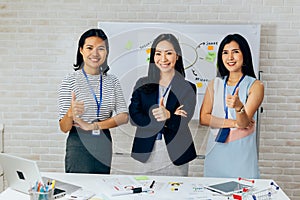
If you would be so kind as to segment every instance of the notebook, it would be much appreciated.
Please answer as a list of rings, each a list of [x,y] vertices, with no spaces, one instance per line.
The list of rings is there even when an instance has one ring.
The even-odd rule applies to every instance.
[[[28,194],[30,188],[37,182],[35,181],[40,181],[44,183],[48,183],[46,182],[53,179],[46,177],[42,177],[36,162],[31,160],[26,159],[3,153],[0,153],[0,164],[3,168],[4,176],[7,181],[9,187],[20,192]],[[66,191],[66,194],[70,194],[82,188],[76,185],[56,180],[55,188]]]

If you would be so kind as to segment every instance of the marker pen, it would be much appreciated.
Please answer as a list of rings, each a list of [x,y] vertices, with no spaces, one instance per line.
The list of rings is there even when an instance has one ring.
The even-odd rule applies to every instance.
[[[113,193],[112,196],[116,196],[127,195],[137,193],[148,192],[149,190],[143,187],[136,187],[138,188],[134,188],[130,190],[126,191]]]
[[[150,186],[150,189],[152,189],[155,183],[155,180],[153,180]]]

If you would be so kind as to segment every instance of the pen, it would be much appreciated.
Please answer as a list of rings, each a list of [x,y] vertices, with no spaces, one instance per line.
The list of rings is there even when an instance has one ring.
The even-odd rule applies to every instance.
[[[37,191],[38,192],[40,192],[41,186],[42,188],[42,183],[40,182],[38,182]]]
[[[155,183],[155,180],[153,180],[150,186],[150,189],[152,189]]]
[[[38,191],[38,181],[36,181],[36,183],[33,189],[35,190],[33,191]]]
[[[49,190],[49,186],[48,183],[45,187],[46,192],[50,191]]]
[[[55,180],[52,180],[51,188],[54,189],[55,187]]]
[[[136,187],[138,188],[134,188],[128,191],[120,192],[113,193],[112,196],[116,196],[127,195],[137,193],[148,192],[148,190],[143,187]]]

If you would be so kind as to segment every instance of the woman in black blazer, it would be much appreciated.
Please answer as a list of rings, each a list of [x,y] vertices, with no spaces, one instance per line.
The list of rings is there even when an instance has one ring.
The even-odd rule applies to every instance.
[[[150,59],[147,77],[142,77],[136,82],[129,107],[131,122],[136,127],[136,131],[133,143],[131,156],[140,162],[141,168],[136,170],[137,173],[160,175],[171,175],[188,176],[188,162],[196,158],[196,151],[194,146],[193,139],[188,124],[194,113],[196,102],[196,89],[195,85],[185,80],[185,74],[183,64],[181,49],[178,41],[174,35],[170,34],[161,34],[154,40],[151,48]]]

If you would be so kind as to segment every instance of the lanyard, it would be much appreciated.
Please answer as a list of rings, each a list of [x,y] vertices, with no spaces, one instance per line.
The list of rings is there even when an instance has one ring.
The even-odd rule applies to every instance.
[[[82,68],[82,71],[86,79],[88,85],[90,89],[90,91],[92,94],[97,105],[97,118],[99,118],[100,110],[102,102],[102,75],[100,72],[100,90],[99,88],[100,92],[99,90],[100,94],[100,97],[99,102],[96,95],[91,85],[90,84],[88,77],[85,71],[84,72],[84,68]]]
[[[169,84],[167,88],[163,94],[162,97],[163,99],[165,97],[171,86],[171,84]],[[158,100],[158,103],[160,103],[160,97]],[[158,96],[159,96],[159,95],[158,94]]]
[[[164,92],[162,96],[162,98],[164,98],[169,90],[171,86],[171,83],[170,83],[167,88]],[[157,137],[156,135],[156,140],[161,140],[162,138],[162,133],[164,132],[158,132]],[[158,95],[158,104],[160,104],[160,99],[159,96],[161,95]],[[160,91],[159,92],[160,94]]]
[[[227,76],[224,82],[224,87],[223,98],[223,102],[225,114],[225,119],[228,119],[228,107],[226,105],[226,101],[225,103],[226,99],[226,87],[229,76]],[[244,79],[245,75],[243,75],[240,79],[236,86],[235,87],[232,93],[233,96],[235,92],[242,80]]]

